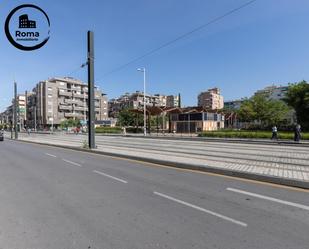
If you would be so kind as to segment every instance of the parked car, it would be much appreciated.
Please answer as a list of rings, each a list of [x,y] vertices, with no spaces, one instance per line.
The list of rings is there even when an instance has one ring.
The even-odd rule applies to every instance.
[[[4,136],[3,131],[0,131],[0,141],[4,141]]]

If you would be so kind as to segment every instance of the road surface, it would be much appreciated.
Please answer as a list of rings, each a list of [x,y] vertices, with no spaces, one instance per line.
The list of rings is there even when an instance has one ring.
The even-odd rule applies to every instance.
[[[309,241],[309,195],[308,191],[229,177],[172,168],[57,148],[6,140],[0,146],[0,248],[11,249],[29,248],[34,249],[76,248],[119,249],[148,249],[152,248],[187,249],[193,248],[208,249],[246,249],[250,248],[289,249],[308,249]]]

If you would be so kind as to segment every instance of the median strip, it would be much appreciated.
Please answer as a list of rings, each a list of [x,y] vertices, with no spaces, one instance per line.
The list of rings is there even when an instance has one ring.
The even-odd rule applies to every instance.
[[[154,194],[167,199],[184,205],[192,208],[203,212],[214,216],[219,218],[233,223],[244,227],[247,227],[247,224],[245,223],[234,219],[209,210],[203,208],[189,203],[175,198],[158,192],[153,192]]]
[[[296,203],[283,200],[267,196],[258,194],[245,191],[239,189],[231,188],[227,188],[226,190],[242,194],[255,197],[258,198],[267,200],[282,204],[290,206],[295,207],[309,211],[309,206],[304,205]]]
[[[97,174],[105,176],[118,181],[124,183],[128,183],[128,182],[122,179],[115,177],[99,171],[95,170],[93,172]]]

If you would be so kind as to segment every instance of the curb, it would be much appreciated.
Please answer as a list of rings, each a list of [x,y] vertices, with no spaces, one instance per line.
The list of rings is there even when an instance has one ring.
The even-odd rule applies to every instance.
[[[305,189],[309,189],[309,182],[300,181],[291,179],[286,179],[273,176],[269,176],[250,173],[238,171],[234,171],[226,169],[222,169],[208,166],[202,166],[183,163],[179,163],[170,161],[155,159],[141,157],[137,156],[125,155],[114,153],[94,150],[86,149],[79,147],[70,146],[53,144],[48,144],[41,142],[37,142],[21,140],[17,140],[18,142],[29,143],[68,149],[102,155],[115,157],[134,160],[166,166],[177,168],[187,169],[197,171],[207,172],[222,175],[238,177],[253,180],[283,185]],[[16,140],[12,139],[8,140],[16,141]]]

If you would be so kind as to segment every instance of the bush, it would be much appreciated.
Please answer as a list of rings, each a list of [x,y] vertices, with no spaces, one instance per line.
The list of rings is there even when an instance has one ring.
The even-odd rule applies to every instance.
[[[203,132],[198,135],[201,137],[210,137],[229,138],[251,138],[270,139],[272,135],[273,134],[269,131],[245,131],[225,130],[222,130],[218,131],[211,131]],[[279,129],[278,135],[278,139],[286,139],[293,140],[294,138],[294,134],[293,132],[281,131],[281,133]],[[309,133],[302,133],[302,139],[307,140],[309,140]]]
[[[120,127],[97,127],[95,130],[96,133],[102,133],[117,134],[122,133],[122,128]]]
[[[126,132],[129,133],[143,133],[143,128],[129,127],[127,129],[126,127]]]

